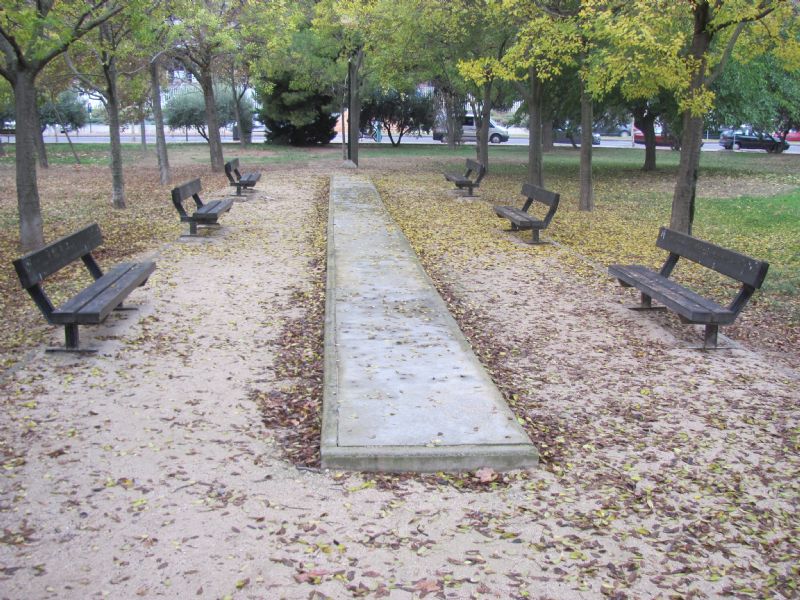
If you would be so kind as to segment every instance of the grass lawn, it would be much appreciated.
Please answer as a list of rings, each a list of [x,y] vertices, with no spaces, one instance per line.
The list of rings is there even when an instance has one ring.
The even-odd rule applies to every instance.
[[[795,366],[800,352],[800,156],[742,152],[708,152],[702,156],[694,235],[771,262],[765,285],[742,314],[737,325],[722,329],[726,334],[787,355]],[[596,211],[587,214],[577,211],[579,153],[573,149],[558,149],[544,156],[546,186],[562,194],[562,204],[546,236],[570,249],[581,265],[636,262],[659,266],[665,255],[654,247],[659,225],[667,225],[679,153],[659,150],[657,172],[642,173],[643,152],[636,149],[594,149]],[[127,210],[113,210],[110,204],[110,177],[107,145],[76,145],[82,164],[76,165],[68,145],[48,145],[51,168],[38,173],[46,240],[51,240],[92,222],[99,222],[106,239],[100,261],[109,264],[136,253],[155,250],[184,231],[169,200],[169,186],[159,185],[153,145],[144,153],[138,145],[124,145]],[[375,179],[380,191],[388,197],[393,213],[418,249],[446,259],[457,238],[469,235],[476,254],[491,251],[493,245],[511,243],[489,208],[492,203],[520,203],[519,189],[526,176],[527,147],[491,146],[490,172],[480,190],[480,203],[437,203],[436,210],[424,209],[425,219],[439,223],[436,239],[416,240],[411,214],[420,214],[420,200],[434,195],[451,199],[441,171],[463,170],[463,159],[475,155],[471,145],[451,151],[444,145],[407,145],[397,148],[370,145],[360,148],[361,168]],[[6,144],[7,156],[0,158],[0,257],[6,266],[0,277],[0,306],[5,322],[0,335],[3,361],[11,365],[23,352],[40,344],[46,329],[32,302],[20,290],[10,262],[19,255],[13,147]],[[261,184],[269,186],[269,171],[312,165],[321,169],[341,163],[341,147],[302,149],[260,145],[245,149],[231,145],[225,147],[226,158],[239,157],[245,170],[260,168],[265,171]],[[224,174],[211,174],[206,145],[182,144],[170,146],[170,160],[176,184],[200,176],[207,194],[230,194]],[[687,269],[686,277],[703,292],[730,299],[732,286],[700,269]],[[474,221],[468,232],[449,225],[452,214],[474,211]],[[56,301],[72,292],[67,282],[56,294]],[[519,252],[533,251],[520,245]]]

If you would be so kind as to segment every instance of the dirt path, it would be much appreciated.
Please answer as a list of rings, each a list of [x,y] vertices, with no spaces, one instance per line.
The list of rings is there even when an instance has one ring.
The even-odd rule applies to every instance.
[[[177,242],[160,251],[157,274],[130,298],[140,311],[82,331],[82,343],[101,347],[97,357],[35,356],[3,382],[4,400],[0,426],[4,467],[0,497],[0,598],[293,598],[584,598],[729,597],[737,593],[759,597],[797,597],[798,533],[798,379],[745,349],[707,355],[687,350],[671,322],[634,318],[620,306],[625,293],[601,279],[578,278],[568,256],[553,247],[534,255],[515,245],[498,260],[465,261],[447,274],[458,301],[481,320],[498,353],[490,361],[547,458],[542,467],[528,473],[461,477],[394,478],[299,469],[283,460],[277,432],[264,426],[252,393],[289,385],[274,370],[283,347],[283,326],[302,311],[296,295],[311,288],[309,227],[315,226],[314,198],[326,186],[325,172],[300,169],[264,178],[256,194],[223,218],[224,228],[203,239]],[[53,329],[53,343],[61,342],[62,331]]]

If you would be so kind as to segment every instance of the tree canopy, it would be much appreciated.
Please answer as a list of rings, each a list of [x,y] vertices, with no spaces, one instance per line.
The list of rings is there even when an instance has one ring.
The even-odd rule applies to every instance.
[[[215,97],[224,87],[234,99],[234,120],[242,125],[243,99],[251,85],[275,138],[318,143],[329,140],[331,122],[345,107],[348,77],[360,85],[350,89],[350,114],[362,95],[374,114],[373,92],[396,90],[392,114],[365,116],[406,130],[399,100],[412,100],[421,85],[435,90],[437,118],[455,131],[464,111],[472,111],[479,127],[478,157],[488,162],[487,126],[492,110],[523,99],[530,112],[529,178],[541,184],[542,123],[582,119],[584,135],[589,136],[594,115],[630,113],[650,141],[654,123],[661,122],[679,139],[681,161],[674,194],[671,227],[691,231],[702,130],[707,123],[734,125],[745,123],[785,131],[800,123],[798,4],[792,0],[458,0],[309,0],[268,2],[207,0],[163,3],[61,0],[43,3],[30,0],[6,4],[0,12],[0,74],[13,89],[18,130],[17,149],[21,242],[28,249],[41,243],[41,218],[34,174],[28,166],[35,157],[37,115],[28,109],[35,104],[37,82],[47,88],[45,96],[57,97],[70,83],[37,76],[68,49],[76,65],[75,79],[92,68],[133,71],[153,64],[157,57],[181,63],[203,89],[204,115],[194,112],[191,121],[208,136],[212,169],[223,167],[219,128],[230,116],[222,116]],[[125,103],[142,118],[149,87],[159,88],[152,76],[125,80]],[[581,208],[591,209],[591,144],[582,143]],[[644,167],[655,168],[655,153],[647,152]],[[117,36],[122,31],[137,31],[135,35]],[[130,64],[135,55],[141,67]]]

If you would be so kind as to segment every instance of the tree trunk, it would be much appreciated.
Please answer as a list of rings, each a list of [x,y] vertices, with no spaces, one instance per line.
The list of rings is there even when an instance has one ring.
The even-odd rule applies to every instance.
[[[543,152],[548,152],[554,150],[554,140],[552,119],[543,117],[542,124],[542,136]]]
[[[634,110],[634,124],[643,134],[645,145],[645,160],[642,171],[656,171],[656,139],[654,123],[656,118],[656,114],[649,111],[645,108],[638,110]]]
[[[351,59],[348,65],[350,91],[348,112],[349,116],[348,136],[350,141],[349,148],[349,160],[358,166],[359,157],[360,117],[361,110],[360,93],[360,82],[359,73],[361,64],[363,57],[363,50],[359,49]]]
[[[140,122],[141,146],[142,152],[146,152],[147,148],[146,131],[146,124],[145,119],[143,116]]]
[[[14,83],[14,91],[16,118],[16,181],[19,216],[20,247],[23,252],[32,251],[44,245],[43,227],[38,190],[36,171],[36,157],[35,138],[37,134],[39,121],[36,110],[35,74],[19,70]]]
[[[36,95],[34,92],[34,111],[35,125],[32,133],[34,134],[34,142],[39,166],[44,169],[49,168],[49,164],[46,147],[43,138],[43,131],[35,101]]]
[[[103,66],[104,75],[106,83],[106,89],[104,93],[105,103],[108,118],[111,153],[112,191],[112,205],[116,208],[121,209],[126,208],[120,130],[119,110],[116,66],[114,58],[110,58]]]
[[[542,82],[538,79],[535,68],[529,68],[529,83],[530,97],[528,98],[529,118],[528,176],[528,182],[539,187],[544,187],[542,153]]]
[[[687,109],[683,116],[683,129],[681,143],[681,155],[676,184],[673,197],[670,227],[680,232],[691,234],[694,217],[696,190],[699,168],[703,129],[703,116],[693,116]],[[694,32],[690,52],[697,66],[691,80],[689,91],[690,98],[700,92],[705,86],[707,64],[705,58],[712,41],[712,34],[708,29],[712,18],[708,2],[702,2],[694,5]]]
[[[485,166],[487,175],[489,171],[489,124],[491,117],[491,112],[492,104],[491,100],[492,82],[490,81],[483,85],[483,96],[480,114],[480,127],[476,127],[477,142],[477,146],[476,150],[478,162]]]
[[[0,137],[0,157],[5,157],[7,154],[5,147],[5,145]]]
[[[161,185],[168,185],[171,181],[170,169],[169,165],[161,103],[160,81],[158,61],[155,59],[150,64],[151,87],[152,93],[152,107],[156,130],[156,146]]]
[[[238,96],[233,73],[232,71],[230,81],[235,121],[238,128],[240,145],[244,147],[247,145],[247,142],[242,121],[240,102],[239,96]]]
[[[213,172],[219,172],[223,171],[224,163],[218,117],[217,116],[212,77],[210,72],[203,71],[198,79],[203,92],[207,125],[208,129],[207,131],[210,153],[211,167]]]
[[[593,185],[592,178],[592,149],[593,107],[591,97],[586,90],[583,82],[581,80],[581,147],[580,172],[579,176],[580,182],[580,187],[579,210],[584,211],[593,211],[594,207]]]
[[[684,233],[691,234],[695,208],[696,187],[698,176],[703,130],[703,117],[692,117],[687,111],[684,115],[681,143],[681,154],[676,185],[673,197],[670,228]]]
[[[460,100],[456,94],[449,91],[445,94],[446,114],[447,124],[446,122],[447,144],[449,149],[454,150],[461,139],[461,120],[462,110],[459,109],[458,104]]]

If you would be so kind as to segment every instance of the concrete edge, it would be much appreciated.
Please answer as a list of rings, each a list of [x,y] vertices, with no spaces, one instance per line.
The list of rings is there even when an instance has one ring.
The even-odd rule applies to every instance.
[[[440,472],[473,471],[487,466],[499,471],[537,467],[539,459],[538,450],[531,444],[515,445],[477,445],[424,447],[384,446],[322,447],[322,468],[356,471],[379,472]]]
[[[335,333],[336,329],[335,314],[335,294],[330,292],[335,289],[335,267],[334,221],[333,198],[331,192],[335,175],[329,178],[328,209],[326,268],[326,294],[323,349],[324,359],[322,410],[321,439],[320,444],[323,457],[327,448],[338,447],[338,390],[339,384],[338,365],[335,359]]]
[[[330,180],[327,238],[326,305],[324,343],[323,401],[320,451],[322,468],[372,472],[410,472],[468,471],[487,466],[501,471],[537,466],[539,459],[538,450],[522,427],[517,422],[514,413],[480,361],[443,300],[405,235],[391,217],[384,205],[383,210],[387,221],[393,228],[401,243],[407,248],[416,268],[429,285],[431,301],[439,306],[449,328],[455,331],[459,343],[476,366],[478,372],[488,383],[493,393],[495,405],[523,435],[529,443],[521,444],[443,446],[420,447],[408,446],[357,446],[343,447],[338,445],[338,392],[339,380],[338,365],[335,359],[335,294],[327,292],[335,289],[336,277],[333,196],[333,175]],[[365,178],[373,186],[371,179]]]

